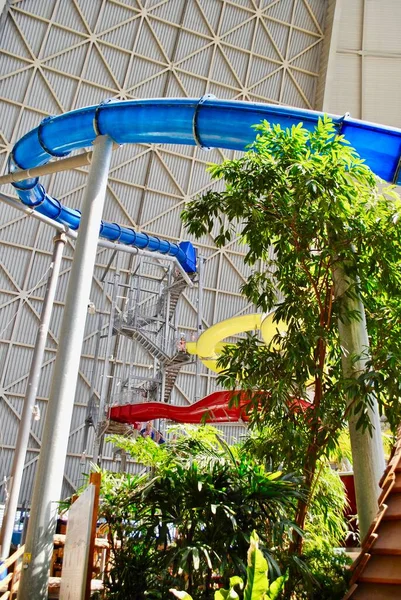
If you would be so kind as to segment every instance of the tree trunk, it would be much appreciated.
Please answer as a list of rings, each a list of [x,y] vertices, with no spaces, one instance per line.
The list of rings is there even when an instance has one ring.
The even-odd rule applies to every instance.
[[[303,469],[304,482],[304,486],[307,492],[307,498],[298,500],[295,522],[298,527],[303,530],[305,527],[305,523],[310,502],[313,482],[316,470],[316,451],[311,445],[307,453],[306,462]],[[295,531],[294,533],[294,540],[291,542],[289,552],[292,554],[300,555],[302,553],[303,543],[303,537]]]

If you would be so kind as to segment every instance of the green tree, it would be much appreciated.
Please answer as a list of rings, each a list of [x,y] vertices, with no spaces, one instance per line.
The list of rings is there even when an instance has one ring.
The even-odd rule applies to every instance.
[[[219,363],[225,368],[218,381],[228,389],[240,387],[247,391],[252,405],[251,424],[279,425],[286,440],[287,459],[300,456],[300,468],[307,490],[313,491],[319,460],[331,451],[347,421],[357,422],[354,431],[373,430],[370,415],[375,402],[373,392],[392,426],[396,426],[400,418],[400,386],[398,374],[401,363],[400,325],[401,257],[400,200],[391,187],[379,191],[376,178],[328,118],[323,118],[311,132],[300,125],[285,130],[264,122],[256,126],[257,138],[244,157],[210,167],[211,177],[225,180],[224,191],[210,191],[188,204],[182,217],[189,231],[198,237],[208,232],[215,234],[216,244],[222,246],[237,235],[247,248],[245,262],[249,265],[262,264],[263,268],[252,273],[242,289],[243,294],[262,311],[275,311],[274,320],[287,322],[285,334],[278,329],[270,345],[261,344],[259,338],[251,335],[235,346],[227,347]],[[372,352],[362,345],[358,355],[343,349],[338,330],[364,319],[362,300],[365,307]],[[297,525],[304,528],[311,496],[299,499],[296,518]],[[311,399],[310,409],[297,410],[292,401],[298,397]],[[292,549],[300,553],[303,540],[299,536]]]

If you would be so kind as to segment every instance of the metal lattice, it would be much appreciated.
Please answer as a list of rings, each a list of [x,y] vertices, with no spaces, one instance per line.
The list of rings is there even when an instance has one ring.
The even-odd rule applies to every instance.
[[[0,153],[4,170],[12,143],[44,117],[113,97],[120,99],[165,96],[199,97],[208,92],[222,98],[279,103],[313,109],[325,20],[327,0],[11,0],[1,30],[0,123]],[[0,482],[9,472],[44,289],[44,277],[49,265],[53,230],[5,206],[1,206],[0,297],[0,367],[1,427]],[[206,154],[198,149],[173,146],[129,146],[115,151],[110,175],[105,218],[174,240],[187,238],[178,217],[186,201],[209,188],[210,182],[205,163],[222,159],[223,153],[217,150]],[[244,247],[234,241],[221,250],[216,248],[211,235],[196,242],[205,258],[204,327],[224,318],[250,310],[238,291],[249,272],[243,261]],[[79,456],[93,361],[96,321],[88,316],[66,466],[64,493],[71,493],[81,479]],[[66,249],[39,395],[42,419],[33,424],[21,501],[29,499],[40,440],[73,248]],[[48,190],[68,204],[79,208],[87,173],[83,168],[47,178]],[[176,403],[191,402],[194,396],[193,368],[189,367],[178,374],[173,397]],[[178,304],[178,323],[190,333],[196,327],[194,295],[188,290]],[[97,305],[101,296],[100,276],[109,258],[109,251],[99,251],[91,299]],[[214,378],[202,372],[204,394],[214,390]],[[151,357],[139,352],[136,361],[146,374]],[[122,274],[132,267],[129,258],[123,257]],[[114,357],[116,371],[119,367],[118,347]]]

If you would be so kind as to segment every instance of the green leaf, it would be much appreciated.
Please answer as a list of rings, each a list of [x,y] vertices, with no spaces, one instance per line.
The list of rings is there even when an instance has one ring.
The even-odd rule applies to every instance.
[[[178,600],[192,600],[192,596],[190,596],[187,592],[174,589],[170,589],[169,591],[178,598],[180,599]]]
[[[258,547],[258,541],[259,539],[255,531],[251,534],[250,543],[250,547],[248,553],[247,582],[244,591],[244,600],[263,600],[264,597],[269,587],[267,575],[268,566],[266,560]]]
[[[230,587],[233,588],[236,586],[237,586],[241,589],[243,589],[244,586],[242,578],[238,576],[232,576],[234,577],[230,577],[229,583],[230,581]]]
[[[230,587],[228,590],[224,589],[220,589],[216,591],[214,596],[215,600],[235,600],[239,598],[237,593],[234,588],[237,586],[241,589],[243,589],[243,579],[238,576],[234,576],[230,578]]]
[[[195,571],[198,571],[200,566],[200,559],[199,552],[198,548],[193,548],[192,551],[193,563]]]
[[[267,596],[270,600],[277,600],[284,589],[285,584],[288,579],[288,571],[286,574],[277,578],[270,586],[268,591]]]

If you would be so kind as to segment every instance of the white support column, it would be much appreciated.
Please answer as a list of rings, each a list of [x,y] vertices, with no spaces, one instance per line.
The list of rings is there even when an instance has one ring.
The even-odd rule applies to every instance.
[[[46,600],[48,596],[48,576],[53,547],[53,540],[60,497],[75,393],[88,304],[96,255],[100,224],[106,193],[108,173],[112,150],[112,140],[106,136],[99,136],[94,143],[93,159],[84,196],[83,207],[78,237],[69,282],[48,406],[42,441],[42,449],[38,463],[20,583],[18,591],[18,600]]]
[[[381,434],[380,417],[376,398],[372,395],[370,399],[369,416],[373,429],[371,436],[369,432],[356,427],[359,416],[351,414],[349,418],[349,430],[351,443],[355,488],[361,541],[364,538],[372,522],[376,516],[378,508],[378,499],[380,492],[379,481],[383,474],[385,467],[384,451]],[[369,357],[369,341],[364,308],[360,297],[350,297],[345,294],[351,283],[341,268],[337,268],[334,273],[334,279],[336,286],[336,296],[341,299],[343,315],[349,311],[358,311],[361,320],[339,320],[338,325],[341,345],[343,350],[342,363],[344,377],[354,378],[358,377],[359,372],[364,371]],[[362,356],[357,362],[353,358],[357,355]]]
[[[3,518],[0,539],[1,550],[0,560],[4,561],[9,555],[10,548],[24,467],[29,440],[33,408],[35,404],[38,390],[48,332],[62,259],[63,252],[67,239],[66,235],[62,233],[54,237],[54,244],[51,267],[42,308],[39,327],[37,333],[30,371],[27,386],[27,390],[23,406],[11,471],[9,487],[9,495]]]
[[[199,256],[198,252],[197,258],[198,280],[197,314],[197,323],[196,342],[202,333],[203,327],[203,270],[205,262],[204,258]],[[198,356],[196,356],[196,364],[195,387],[195,401],[200,400],[202,396],[201,369],[201,362]]]

